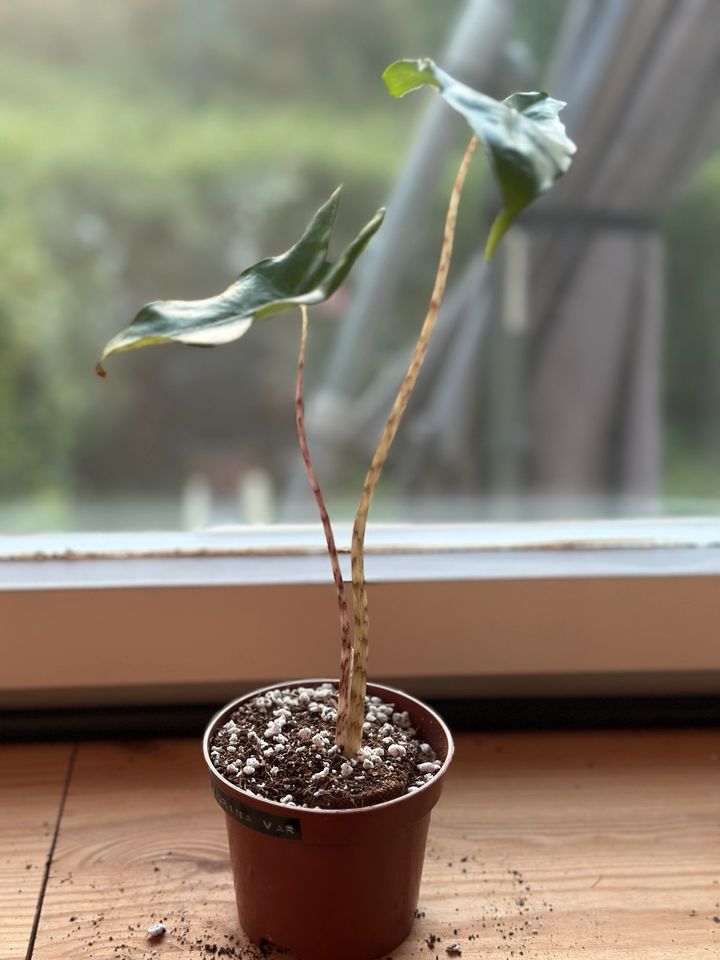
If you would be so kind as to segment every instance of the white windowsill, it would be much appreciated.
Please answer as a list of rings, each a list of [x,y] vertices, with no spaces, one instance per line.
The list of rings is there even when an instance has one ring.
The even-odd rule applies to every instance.
[[[720,522],[714,518],[446,525],[381,525],[369,527],[366,546],[368,579],[380,582],[443,580],[716,575],[720,573]],[[329,571],[322,531],[316,526],[278,526],[213,529],[195,533],[53,534],[0,537],[0,589],[8,590],[294,583],[317,584],[329,581]],[[344,575],[349,578],[350,525],[341,525],[336,532]]]
[[[572,689],[573,678],[582,678],[583,688],[611,694],[652,689],[656,692],[720,692],[720,521],[692,519],[439,526],[379,526],[369,529],[367,564],[371,627],[370,673],[377,678],[405,678],[429,694],[461,679],[465,696],[491,689],[495,677],[505,690]],[[0,706],[161,702],[174,690],[191,700],[202,690],[231,689],[300,676],[330,676],[337,672],[339,627],[328,562],[319,528],[272,528],[178,534],[73,535],[0,538],[0,620],[2,624]],[[337,538],[346,552],[350,529],[340,528]],[[349,558],[344,551],[342,559],[346,577]]]

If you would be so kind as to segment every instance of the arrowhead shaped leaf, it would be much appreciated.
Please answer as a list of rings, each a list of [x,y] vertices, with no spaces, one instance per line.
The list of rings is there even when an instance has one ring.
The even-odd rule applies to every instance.
[[[198,346],[213,346],[233,341],[244,335],[255,319],[296,306],[317,304],[329,298],[347,277],[355,262],[383,221],[385,211],[380,209],[333,264],[327,258],[330,240],[337,213],[339,188],[317,212],[301,238],[289,251],[277,257],[265,259],[244,270],[233,284],[219,295],[195,301],[155,301],[142,308],[130,325],[113,337],[105,346],[97,372],[104,376],[102,361],[111,354],[165,342],[176,342]]]
[[[565,128],[557,116],[566,103],[553,99],[544,92],[516,93],[501,102],[460,83],[442,70],[430,59],[396,61],[385,70],[383,78],[390,93],[397,98],[423,85],[435,86],[449,105],[464,116],[481,141],[493,167],[503,202],[503,206],[492,226],[486,245],[486,259],[491,258],[501,238],[518,214],[544,192],[569,168],[576,146],[566,135]]]

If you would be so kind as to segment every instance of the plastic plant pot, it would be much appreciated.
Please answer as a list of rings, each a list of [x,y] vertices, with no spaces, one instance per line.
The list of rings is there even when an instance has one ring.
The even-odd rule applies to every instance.
[[[443,767],[422,787],[397,799],[362,808],[335,810],[309,809],[263,800],[227,781],[212,765],[208,748],[215,731],[226,722],[239,704],[273,689],[313,686],[332,681],[314,679],[280,683],[255,691],[228,704],[210,721],[202,743],[215,797],[225,813],[240,925],[250,939],[257,943],[268,941],[293,953],[297,960],[371,960],[386,956],[408,936],[415,918],[430,814],[438,799],[454,752],[450,730],[436,713],[419,701],[395,689],[369,683],[367,696],[378,696],[407,713],[420,738],[430,744]]]

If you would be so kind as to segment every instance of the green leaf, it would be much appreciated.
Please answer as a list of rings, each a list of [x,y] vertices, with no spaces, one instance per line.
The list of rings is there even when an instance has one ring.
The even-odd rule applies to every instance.
[[[290,250],[279,256],[261,261],[243,271],[235,282],[219,295],[195,301],[155,301],[144,306],[130,324],[110,340],[104,348],[96,372],[105,376],[102,361],[112,354],[159,343],[176,342],[197,346],[214,346],[234,341],[246,333],[255,319],[296,306],[317,304],[329,298],[347,277],[355,262],[382,223],[385,211],[381,208],[333,264],[327,260],[329,244],[337,213],[340,187],[317,212],[301,238]]]
[[[565,128],[558,116],[565,104],[543,92],[514,93],[503,101],[498,101],[459,82],[443,71],[430,59],[396,61],[385,70],[383,78],[390,93],[398,98],[423,85],[435,86],[449,105],[464,116],[481,141],[492,165],[504,205],[493,223],[486,245],[486,259],[491,258],[500,240],[519,213],[550,187],[569,167],[577,146],[566,136]]]

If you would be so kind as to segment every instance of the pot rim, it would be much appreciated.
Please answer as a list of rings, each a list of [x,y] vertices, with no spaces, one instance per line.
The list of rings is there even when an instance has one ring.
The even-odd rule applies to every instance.
[[[337,686],[338,680],[330,678],[311,678],[298,680],[287,680],[270,684],[251,691],[229,702],[216,712],[208,723],[203,738],[203,755],[211,777],[235,794],[239,794],[247,798],[250,803],[260,803],[276,810],[280,816],[329,817],[356,816],[390,808],[417,797],[440,782],[448,770],[454,754],[454,743],[452,735],[444,720],[432,709],[421,701],[399,689],[381,684],[368,682],[367,689],[392,694],[397,694],[413,703],[432,717],[442,730],[447,742],[447,753],[441,768],[421,787],[394,799],[362,807],[338,809],[325,809],[286,805],[257,795],[227,780],[215,767],[210,759],[209,746],[210,739],[220,721],[240,703],[269,691],[286,687],[308,686],[329,683]]]

